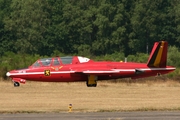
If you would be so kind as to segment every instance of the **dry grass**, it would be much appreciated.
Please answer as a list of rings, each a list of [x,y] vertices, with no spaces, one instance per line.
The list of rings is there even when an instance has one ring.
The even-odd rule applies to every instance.
[[[86,87],[85,83],[50,83],[32,82],[28,82],[24,85],[17,88],[13,86],[12,82],[4,82],[0,81],[0,112],[59,112],[68,111],[68,105],[71,104],[73,105],[73,111],[75,112],[81,111],[85,112],[98,111],[123,111],[146,110],[180,110],[180,93],[179,95],[180,87],[180,83],[172,81],[161,82],[157,82],[135,83],[116,83],[102,82],[98,82],[98,86],[95,88],[90,88]]]

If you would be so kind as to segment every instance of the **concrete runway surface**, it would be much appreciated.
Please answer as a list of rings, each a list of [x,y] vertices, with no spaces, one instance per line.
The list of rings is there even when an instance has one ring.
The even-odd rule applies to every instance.
[[[0,120],[180,120],[180,111],[173,112],[169,111],[162,112],[156,111],[158,112],[155,111],[151,112],[104,112],[86,113],[79,113],[81,112],[75,113],[29,113],[9,114],[0,114]]]

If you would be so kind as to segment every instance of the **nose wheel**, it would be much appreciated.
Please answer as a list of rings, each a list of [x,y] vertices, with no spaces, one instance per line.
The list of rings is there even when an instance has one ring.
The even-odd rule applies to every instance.
[[[14,82],[14,87],[19,87],[20,85],[20,83],[18,82]]]

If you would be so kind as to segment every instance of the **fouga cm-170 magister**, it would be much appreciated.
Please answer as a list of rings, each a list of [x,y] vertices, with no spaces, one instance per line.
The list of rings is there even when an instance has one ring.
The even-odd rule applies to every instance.
[[[40,59],[30,66],[28,68],[24,69],[13,70],[6,73],[7,76],[11,77],[13,82],[14,82],[14,86],[20,86],[20,83],[25,83],[27,79],[28,80],[33,81],[56,82],[69,82],[86,81],[87,86],[90,87],[96,87],[97,85],[97,81],[100,80],[108,80],[122,78],[127,78],[129,77],[133,79],[154,76],[164,74],[166,74],[175,70],[175,67],[168,66],[166,65],[167,59],[167,51],[168,43],[165,41],[161,41],[159,42],[155,42],[147,63],[124,62],[120,62],[102,61],[96,62],[88,58],[79,56],[57,57]]]

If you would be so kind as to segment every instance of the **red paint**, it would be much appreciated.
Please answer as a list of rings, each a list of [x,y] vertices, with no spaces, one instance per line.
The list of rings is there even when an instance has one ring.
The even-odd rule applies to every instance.
[[[37,60],[37,66],[34,64],[30,66],[26,69],[17,70],[13,70],[7,73],[7,76],[11,77],[14,82],[26,83],[25,82],[25,80],[35,81],[54,82],[68,82],[87,81],[88,79],[88,75],[96,75],[98,78],[98,80],[105,80],[121,78],[125,78],[129,77],[133,79],[136,78],[140,78],[152,76],[156,76],[158,74],[166,74],[175,70],[175,68],[170,66],[160,67],[148,67],[146,63],[121,62],[110,62],[104,61],[100,62],[96,62],[87,58],[85,58],[77,56],[72,56],[74,57],[58,57],[50,58],[50,63],[47,59],[41,59]],[[167,52],[167,42],[163,41],[165,44],[162,57],[163,61],[165,61],[166,64],[166,60],[164,56],[166,56]],[[153,54],[156,49],[158,44],[161,44],[162,40],[161,42],[155,43],[155,45],[148,60],[149,61],[150,61]],[[48,62],[51,65],[48,66]]]

